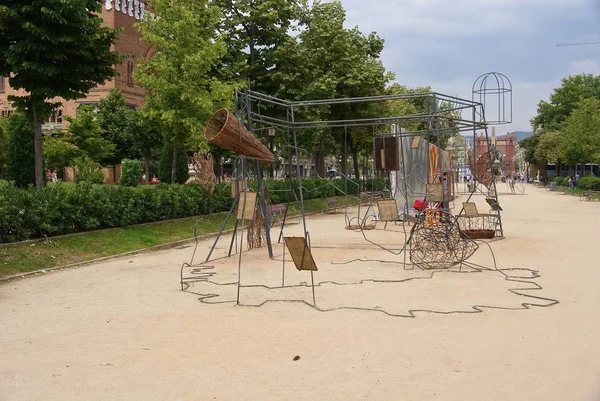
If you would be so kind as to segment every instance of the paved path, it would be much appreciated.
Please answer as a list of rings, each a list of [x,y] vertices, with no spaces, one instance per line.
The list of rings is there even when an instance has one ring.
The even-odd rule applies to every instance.
[[[527,196],[502,196],[506,239],[492,243],[500,267],[516,269],[510,274],[528,276],[530,269],[539,271],[540,277],[527,280],[542,286],[543,290],[526,290],[527,285],[507,281],[497,272],[465,274],[445,272],[406,271],[398,263],[402,258],[368,243],[360,234],[344,229],[343,214],[312,217],[307,220],[320,272],[315,273],[317,304],[331,312],[320,312],[301,302],[268,302],[261,307],[250,306],[276,300],[311,300],[310,290],[299,284],[310,280],[310,276],[288,267],[285,278],[289,289],[242,288],[241,299],[246,306],[234,306],[235,285],[238,257],[214,263],[212,283],[194,283],[189,290],[217,295],[200,302],[200,296],[179,290],[179,265],[191,257],[191,248],[175,249],[0,284],[0,400],[496,400],[600,400],[600,232],[600,203],[581,202],[576,198],[527,186]],[[276,287],[281,281],[281,262],[267,260],[262,249],[243,254],[242,283]],[[404,237],[399,227],[367,232],[368,240],[397,249]],[[491,266],[489,253],[482,247],[472,260]],[[380,312],[338,308],[368,308],[396,315],[415,314],[416,318],[394,317]],[[555,306],[523,308],[522,303],[548,305],[548,298],[561,302]],[[210,243],[201,243],[200,254],[206,255]],[[301,233],[299,224],[288,228],[290,233]],[[426,309],[437,312],[462,312],[445,314],[413,311]],[[486,306],[481,313],[473,313],[473,306]],[[217,251],[220,255],[227,246],[224,242]],[[509,291],[519,287],[521,296]],[[483,198],[476,199],[484,211]]]

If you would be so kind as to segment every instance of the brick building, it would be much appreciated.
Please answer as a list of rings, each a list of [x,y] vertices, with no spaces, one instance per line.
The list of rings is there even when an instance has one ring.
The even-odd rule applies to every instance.
[[[112,49],[130,56],[120,65],[116,66],[119,76],[112,80],[91,90],[85,98],[72,101],[66,101],[62,99],[55,99],[63,104],[43,127],[46,129],[63,128],[63,116],[74,116],[78,107],[82,104],[91,104],[99,102],[101,98],[105,97],[112,88],[119,88],[126,99],[129,106],[136,109],[143,104],[145,91],[134,84],[133,73],[138,60],[151,56],[152,49],[140,40],[140,34],[135,25],[146,13],[146,6],[143,0],[103,0],[101,16],[103,20],[103,25],[113,28],[123,28],[118,40]],[[20,93],[10,88],[7,77],[0,77],[0,114],[7,117],[14,109],[8,100],[8,95],[15,95]]]
[[[492,127],[492,133],[490,137],[490,143],[503,155],[502,162],[502,170],[506,175],[515,173],[515,158],[517,150],[517,140],[515,132],[509,133],[503,136],[496,137],[494,127]],[[474,140],[475,153],[477,159],[483,154],[488,151],[488,145],[485,138],[485,134],[481,133],[476,133]]]

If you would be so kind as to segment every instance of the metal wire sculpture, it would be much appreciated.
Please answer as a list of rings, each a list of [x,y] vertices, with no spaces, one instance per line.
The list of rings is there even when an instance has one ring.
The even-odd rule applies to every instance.
[[[260,248],[264,246],[266,242],[266,233],[264,229],[264,217],[262,214],[260,203],[257,202],[255,212],[255,219],[248,222],[247,235],[247,245],[248,249]],[[270,200],[268,196],[268,191],[266,190],[266,186],[263,182],[263,190],[265,195],[265,199],[267,203],[267,210],[271,209],[270,208]]]
[[[451,215],[435,209],[427,209],[424,214],[424,218],[418,220],[411,230],[411,234],[409,239],[410,247],[409,253],[410,261],[416,266],[425,270],[438,269],[447,269],[451,267],[464,262],[473,255],[478,248],[477,243],[461,235],[461,231],[455,218]]]
[[[493,165],[492,160],[496,160],[498,152],[495,147],[481,154],[478,158],[476,162],[476,166],[473,165],[473,158],[470,159],[470,166],[471,170],[476,172],[475,177],[478,183],[484,185],[487,189],[491,189],[495,179],[495,177],[500,175],[500,172],[497,167]]]

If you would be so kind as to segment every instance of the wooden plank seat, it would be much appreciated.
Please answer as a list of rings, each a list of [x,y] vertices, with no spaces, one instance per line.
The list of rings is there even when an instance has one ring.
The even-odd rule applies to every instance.
[[[329,211],[333,210],[333,214],[337,212],[337,199],[332,197],[330,198],[326,198],[326,201],[327,207]]]

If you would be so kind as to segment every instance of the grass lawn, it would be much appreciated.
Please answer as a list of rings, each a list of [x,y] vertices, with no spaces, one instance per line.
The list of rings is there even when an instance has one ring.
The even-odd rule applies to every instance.
[[[226,216],[226,212],[206,216],[134,226],[122,228],[89,232],[68,236],[49,238],[43,241],[11,244],[0,246],[0,278],[12,275],[88,261],[100,258],[144,249],[156,246],[193,238],[194,234],[194,227],[197,223],[198,235],[204,235],[218,232]],[[305,209],[307,213],[325,210],[327,206],[323,198],[305,201]],[[356,203],[356,199],[339,196],[336,203],[341,206]],[[299,214],[299,207],[297,203],[292,203],[293,207],[291,216]],[[235,221],[231,218],[226,228],[232,229]]]
[[[563,192],[576,196],[581,196],[586,194],[590,191],[588,190],[579,188],[575,188],[571,189],[567,187],[563,186],[558,186],[557,191]],[[600,193],[597,194],[592,196],[592,199],[595,199],[600,200]]]

